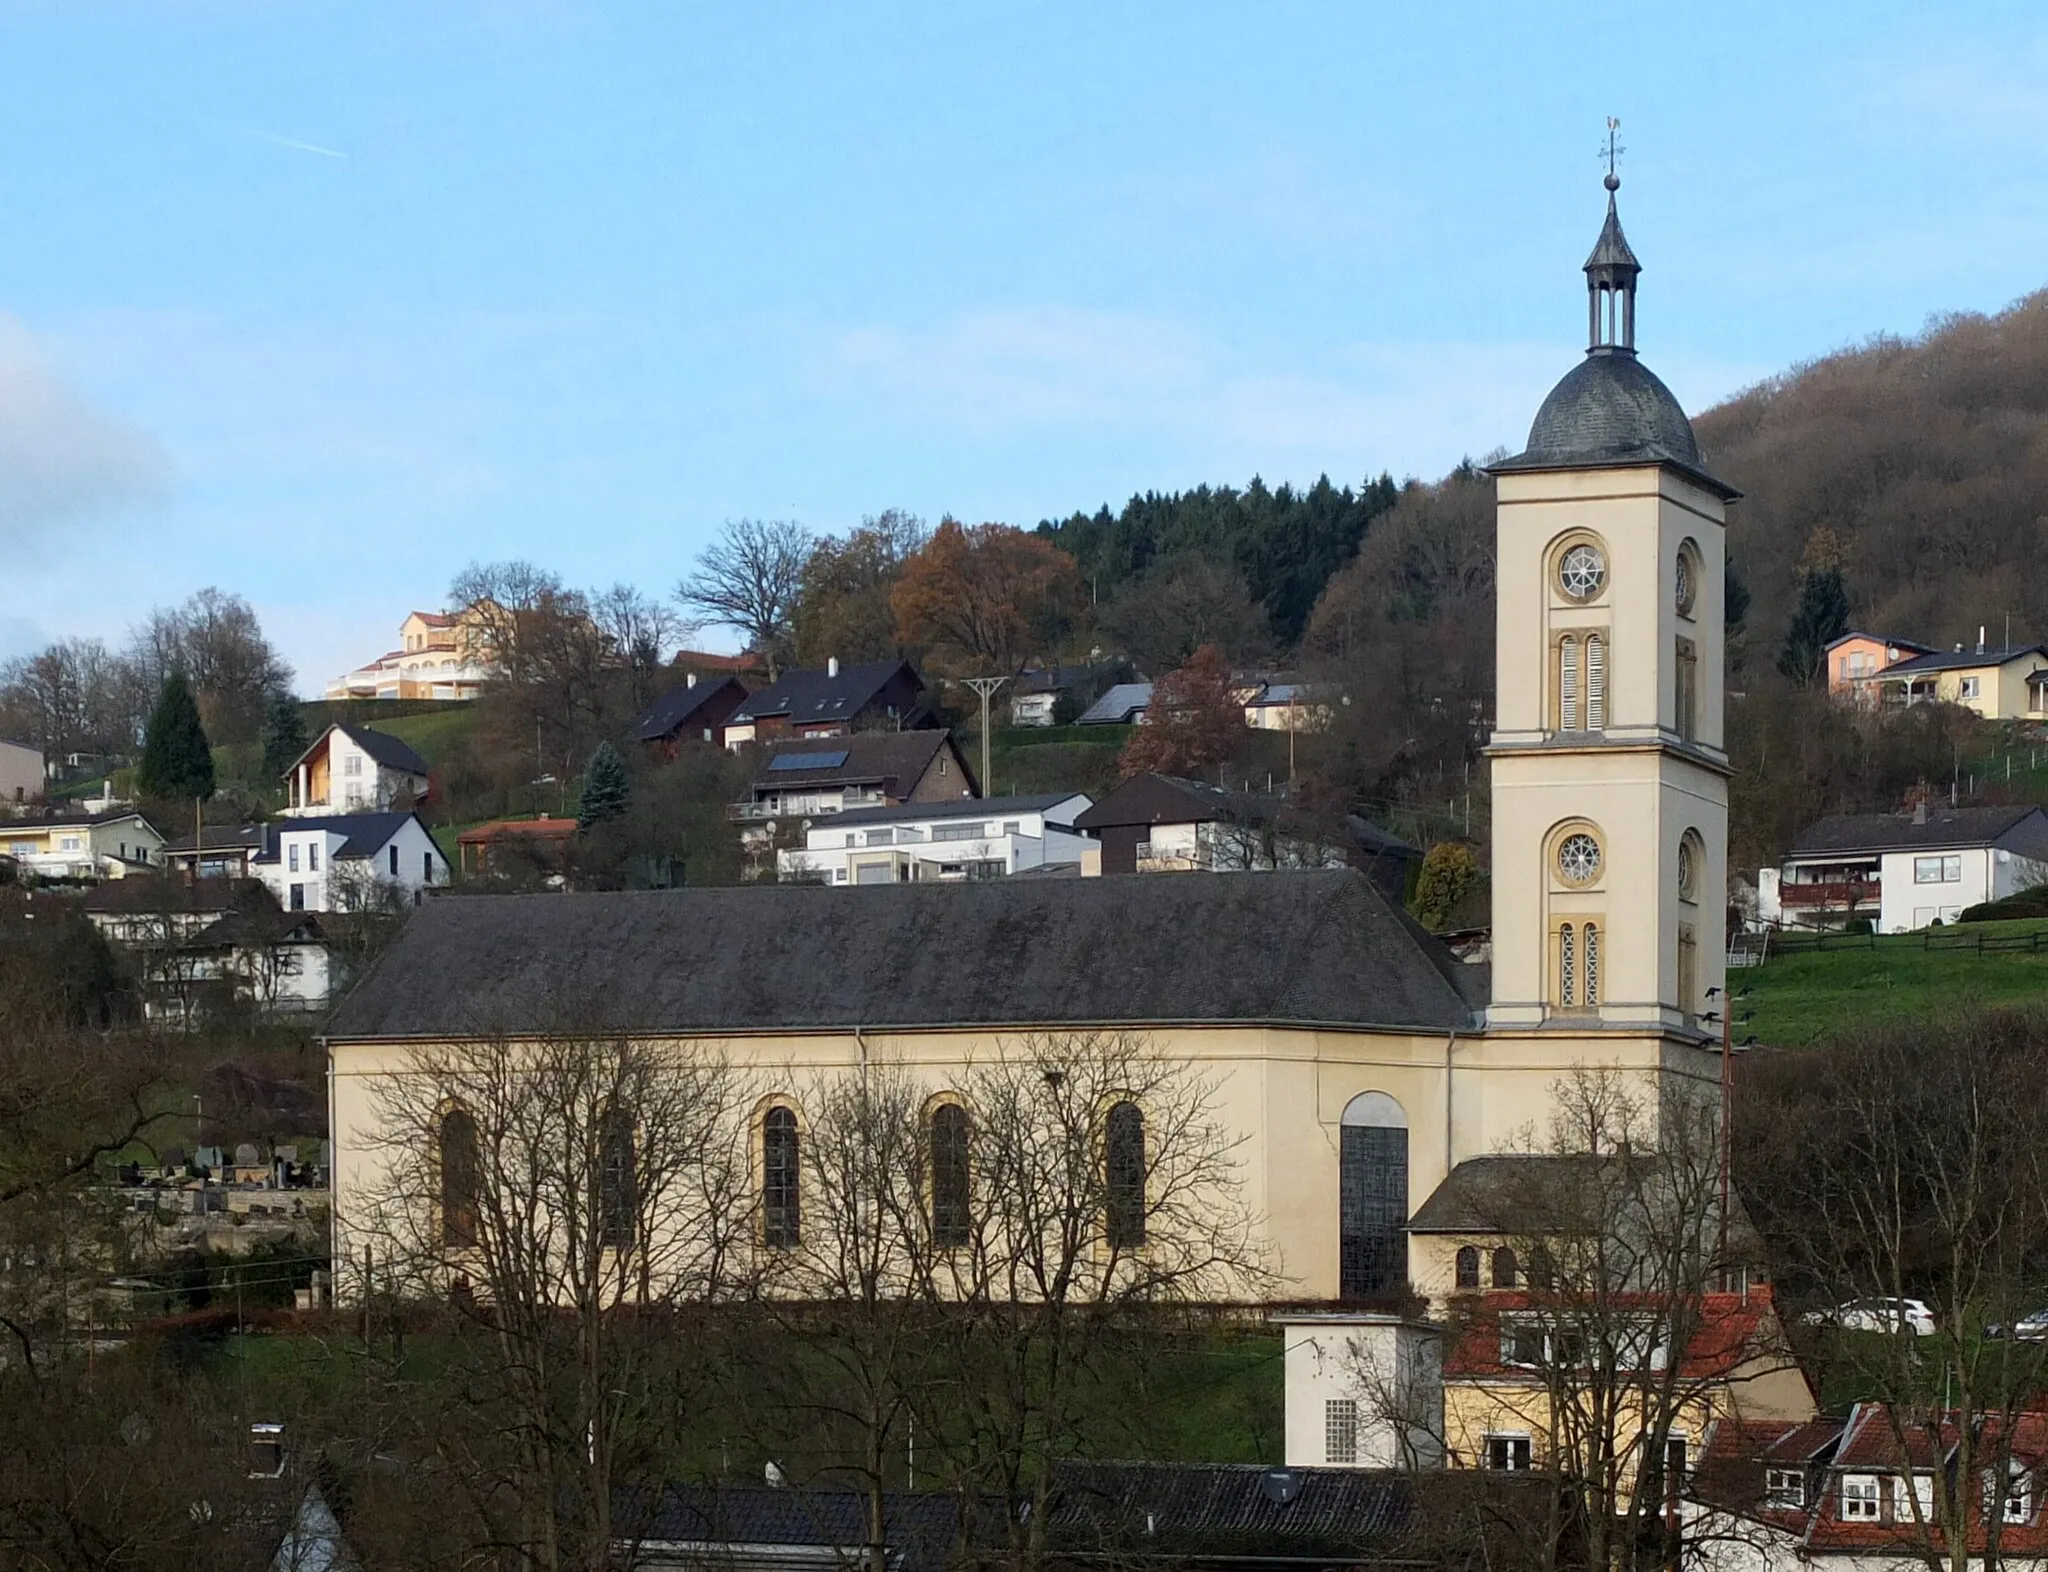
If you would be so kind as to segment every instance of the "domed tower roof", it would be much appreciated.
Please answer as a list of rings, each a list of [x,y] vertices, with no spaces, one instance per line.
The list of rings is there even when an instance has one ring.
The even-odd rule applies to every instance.
[[[1524,452],[1491,467],[1497,472],[1666,464],[1729,500],[1739,494],[1704,470],[1691,424],[1672,392],[1637,357],[1634,342],[1636,289],[1641,268],[1623,233],[1614,196],[1620,180],[1610,171],[1605,181],[1609,197],[1605,222],[1585,268],[1589,294],[1589,345],[1585,358],[1556,384],[1537,411]]]

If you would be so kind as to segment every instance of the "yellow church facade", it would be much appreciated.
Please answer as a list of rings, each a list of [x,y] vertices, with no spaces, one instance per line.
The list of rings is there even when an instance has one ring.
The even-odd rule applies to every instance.
[[[1450,1292],[1448,1258],[1407,1224],[1462,1164],[1546,1138],[1559,1082],[1587,1066],[1613,1067],[1649,1102],[1676,1085],[1713,1097],[1720,1075],[1728,780],[1722,725],[1724,509],[1735,494],[1705,470],[1683,411],[1634,351],[1636,267],[1612,204],[1588,266],[1590,348],[1541,409],[1524,452],[1498,466],[1498,701],[1490,748],[1493,812],[1491,969],[1462,964],[1350,869],[821,890],[798,887],[436,899],[339,1011],[328,1032],[338,1260],[349,1261],[390,1158],[381,1088],[414,1072],[423,1053],[557,1030],[564,999],[590,1000],[589,1029],[715,1049],[775,1099],[799,1109],[826,1081],[886,1062],[943,1096],[993,1055],[1043,1032],[1121,1032],[1202,1079],[1285,1299],[1336,1301]]]

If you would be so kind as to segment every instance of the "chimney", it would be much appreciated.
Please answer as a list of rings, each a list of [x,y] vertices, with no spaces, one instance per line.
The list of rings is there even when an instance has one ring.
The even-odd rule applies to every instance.
[[[1922,796],[1915,804],[1912,822],[1916,825],[1925,825],[1928,821],[1926,797]]]
[[[827,670],[828,678],[835,679],[839,676],[840,663],[837,657],[828,657]]]
[[[1986,644],[1986,625],[1980,625],[1977,647],[1978,652],[1981,653],[1985,650]]]

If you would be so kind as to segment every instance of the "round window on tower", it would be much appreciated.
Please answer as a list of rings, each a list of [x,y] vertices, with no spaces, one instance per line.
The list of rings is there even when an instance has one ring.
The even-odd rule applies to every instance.
[[[1679,615],[1688,618],[1693,615],[1699,586],[1700,566],[1697,552],[1690,540],[1680,547],[1675,562],[1675,606]]]
[[[1704,847],[1699,837],[1689,829],[1682,836],[1678,845],[1676,874],[1679,895],[1683,901],[1696,902],[1704,858]]]
[[[1603,864],[1602,848],[1594,834],[1584,830],[1573,830],[1558,842],[1556,852],[1556,872],[1561,881],[1569,886],[1582,887],[1591,885],[1599,878]]]
[[[1580,602],[1588,602],[1599,596],[1605,586],[1606,570],[1604,555],[1597,546],[1589,542],[1580,542],[1569,547],[1559,558],[1557,573],[1559,590],[1569,599]]]

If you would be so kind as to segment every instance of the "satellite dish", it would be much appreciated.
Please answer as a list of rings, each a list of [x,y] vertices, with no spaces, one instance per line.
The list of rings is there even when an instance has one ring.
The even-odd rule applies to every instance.
[[[1276,1506],[1289,1505],[1300,1493],[1306,1479],[1300,1470],[1285,1468],[1269,1468],[1261,1477],[1261,1489],[1267,1499]]]

